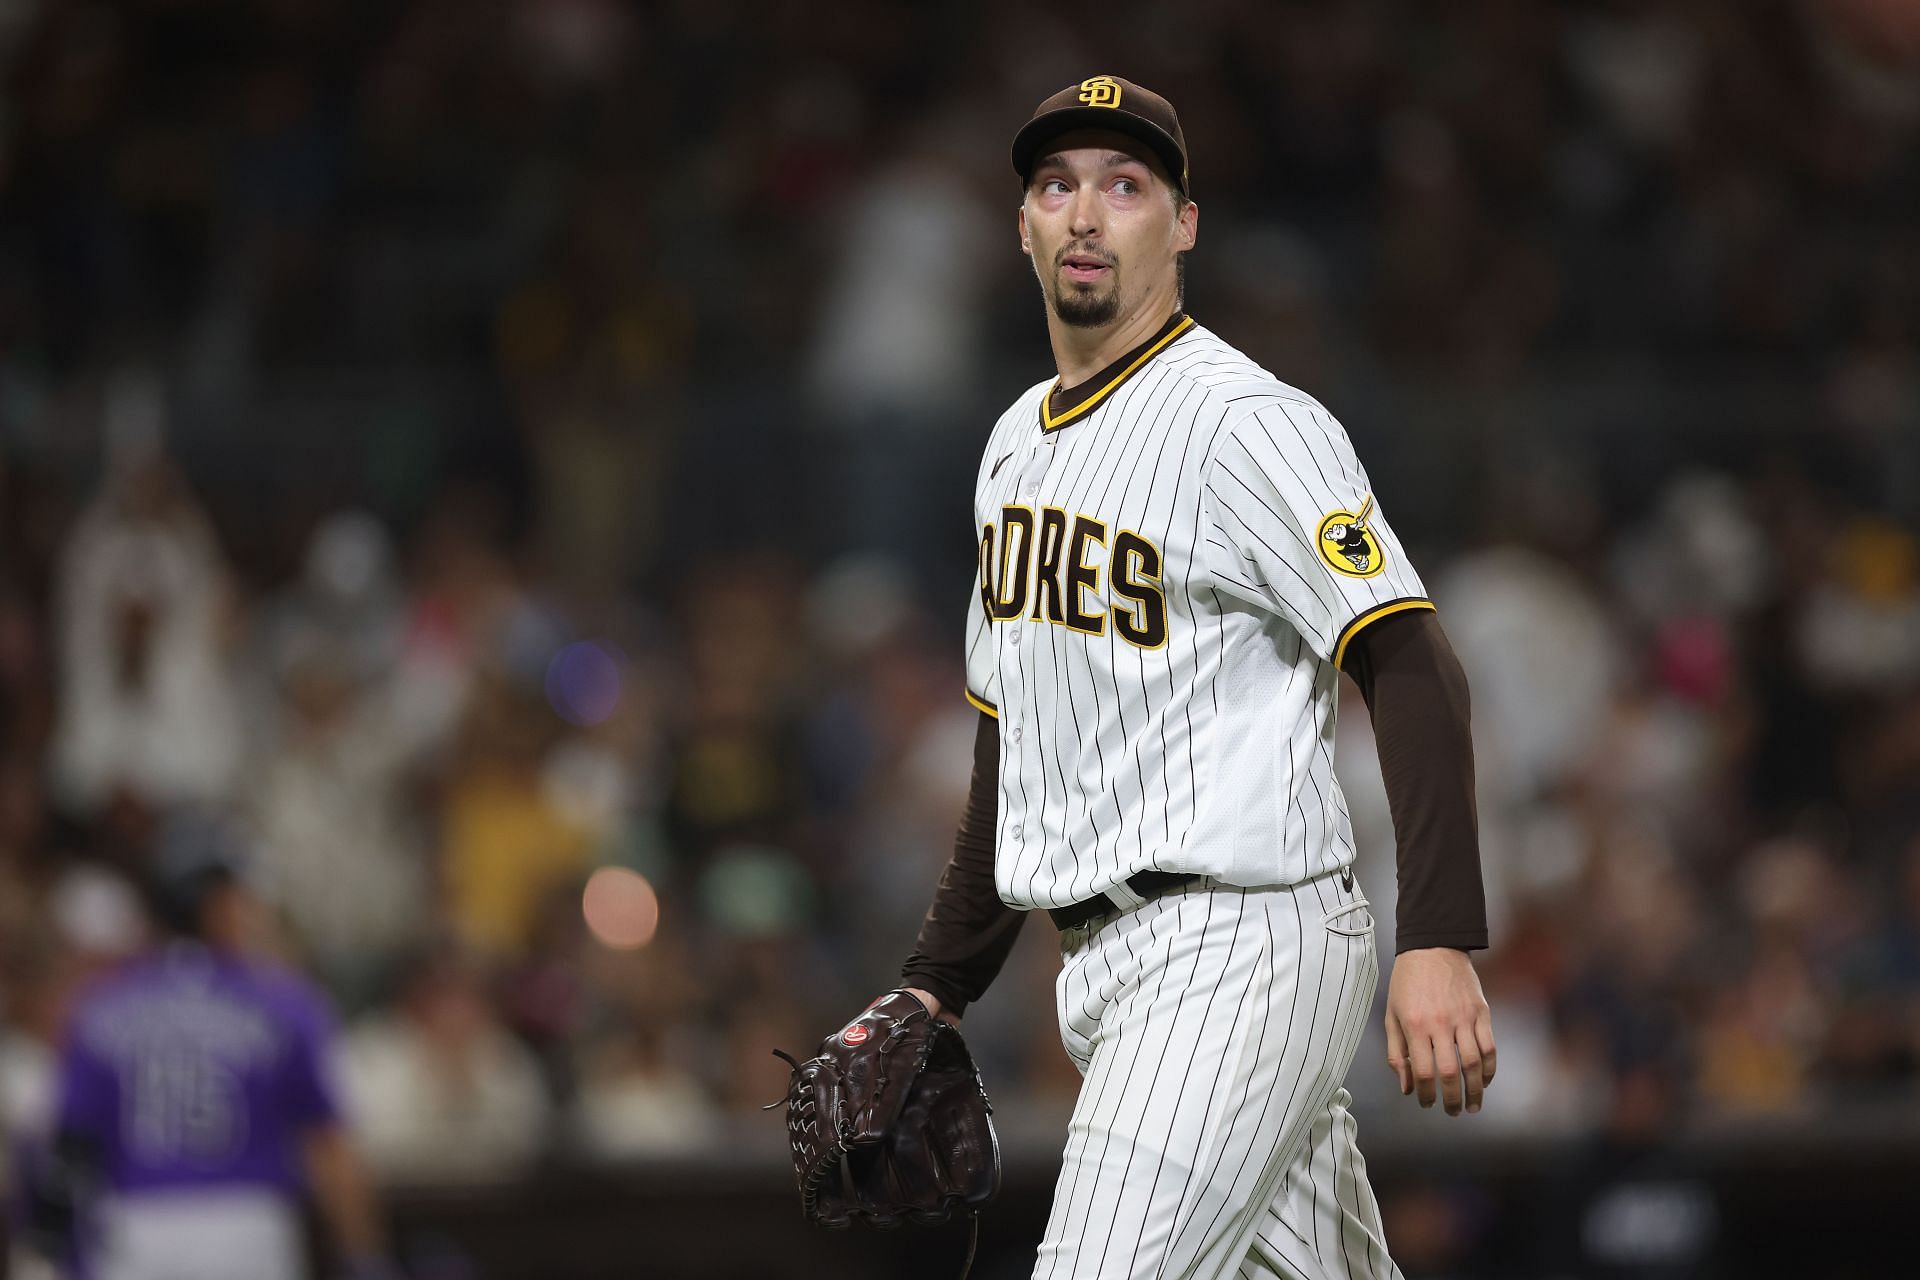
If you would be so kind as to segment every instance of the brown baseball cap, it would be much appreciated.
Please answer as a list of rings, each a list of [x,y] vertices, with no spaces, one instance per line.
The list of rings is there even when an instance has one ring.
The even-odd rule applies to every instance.
[[[1127,80],[1112,75],[1098,75],[1066,88],[1046,99],[1016,135],[1011,148],[1012,164],[1023,182],[1030,181],[1033,165],[1050,140],[1077,129],[1107,129],[1134,137],[1153,149],[1183,194],[1188,194],[1188,162],[1184,139],[1175,109],[1165,98]]]

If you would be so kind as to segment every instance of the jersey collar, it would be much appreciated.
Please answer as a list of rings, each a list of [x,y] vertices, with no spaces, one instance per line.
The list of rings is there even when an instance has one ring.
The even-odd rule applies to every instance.
[[[1039,404],[1042,430],[1050,432],[1086,416],[1129,378],[1178,337],[1194,325],[1194,319],[1177,309],[1164,325],[1144,342],[1121,356],[1108,366],[1070,389],[1062,390],[1057,379]]]

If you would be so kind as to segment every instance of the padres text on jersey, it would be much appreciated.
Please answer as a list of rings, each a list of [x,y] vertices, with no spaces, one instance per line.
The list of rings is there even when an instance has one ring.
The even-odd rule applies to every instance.
[[[1071,409],[1049,412],[1051,382],[1032,387],[997,422],[984,452],[974,498],[980,573],[968,614],[968,697],[1000,720],[1002,754],[996,883],[1003,900],[1026,909],[1064,906],[1106,891],[1142,869],[1206,873],[1234,885],[1292,884],[1352,863],[1348,812],[1330,764],[1340,663],[1353,636],[1380,617],[1431,605],[1339,423],[1312,397],[1278,380],[1190,318],[1178,317],[1117,375]]]

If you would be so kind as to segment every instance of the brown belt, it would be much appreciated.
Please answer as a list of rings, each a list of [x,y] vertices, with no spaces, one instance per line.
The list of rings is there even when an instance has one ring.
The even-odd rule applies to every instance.
[[[1126,909],[1103,893],[1065,907],[1049,909],[1048,914],[1059,930],[1064,931],[1079,927],[1105,914],[1118,912]],[[1149,869],[1138,872],[1126,880],[1127,887],[1143,899],[1151,899],[1171,889],[1203,879],[1201,873],[1183,873]]]

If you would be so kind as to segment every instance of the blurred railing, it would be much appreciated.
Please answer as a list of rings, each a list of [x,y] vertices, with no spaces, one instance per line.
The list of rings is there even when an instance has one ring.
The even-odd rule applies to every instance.
[[[1368,1151],[1368,1171],[1387,1214],[1389,1236],[1409,1277],[1465,1274],[1489,1280],[1581,1274],[1822,1277],[1870,1273],[1914,1237],[1913,1206],[1920,1191],[1920,1123],[1869,1116],[1854,1121],[1782,1126],[1764,1133],[1695,1134],[1663,1147],[1643,1151],[1533,1140],[1378,1141]],[[958,1273],[967,1235],[962,1225],[917,1231],[830,1233],[804,1224],[781,1153],[756,1140],[702,1158],[544,1177],[517,1188],[465,1193],[415,1191],[393,1198],[395,1219],[415,1250],[465,1253],[486,1280],[764,1280],[768,1277],[831,1276],[839,1280],[940,1280]],[[1060,1125],[1003,1115],[1009,1172],[1002,1196],[982,1220],[977,1280],[1026,1280],[1044,1227],[1057,1167]],[[1640,1269],[1596,1270],[1595,1257],[1639,1258]]]
[[[1368,1167],[1398,1259],[1410,1277],[1466,1275],[1493,1280],[1585,1275],[1809,1278],[1912,1273],[1905,1264],[1885,1269],[1914,1238],[1913,1208],[1920,1191],[1920,1121],[1913,1112],[1873,1113],[1689,1134],[1650,1149],[1469,1134],[1468,1126],[1438,1139],[1385,1136],[1368,1144]],[[390,1189],[387,1205],[417,1280],[730,1280],[830,1276],[838,1280],[941,1280],[957,1273],[967,1244],[964,1224],[922,1230],[826,1232],[802,1222],[777,1128],[749,1125],[698,1157],[634,1162],[616,1169],[556,1168],[508,1187]],[[976,1280],[1026,1280],[1051,1200],[1061,1116],[1049,1111],[1001,1114],[1008,1174],[1002,1195],[982,1218]]]

